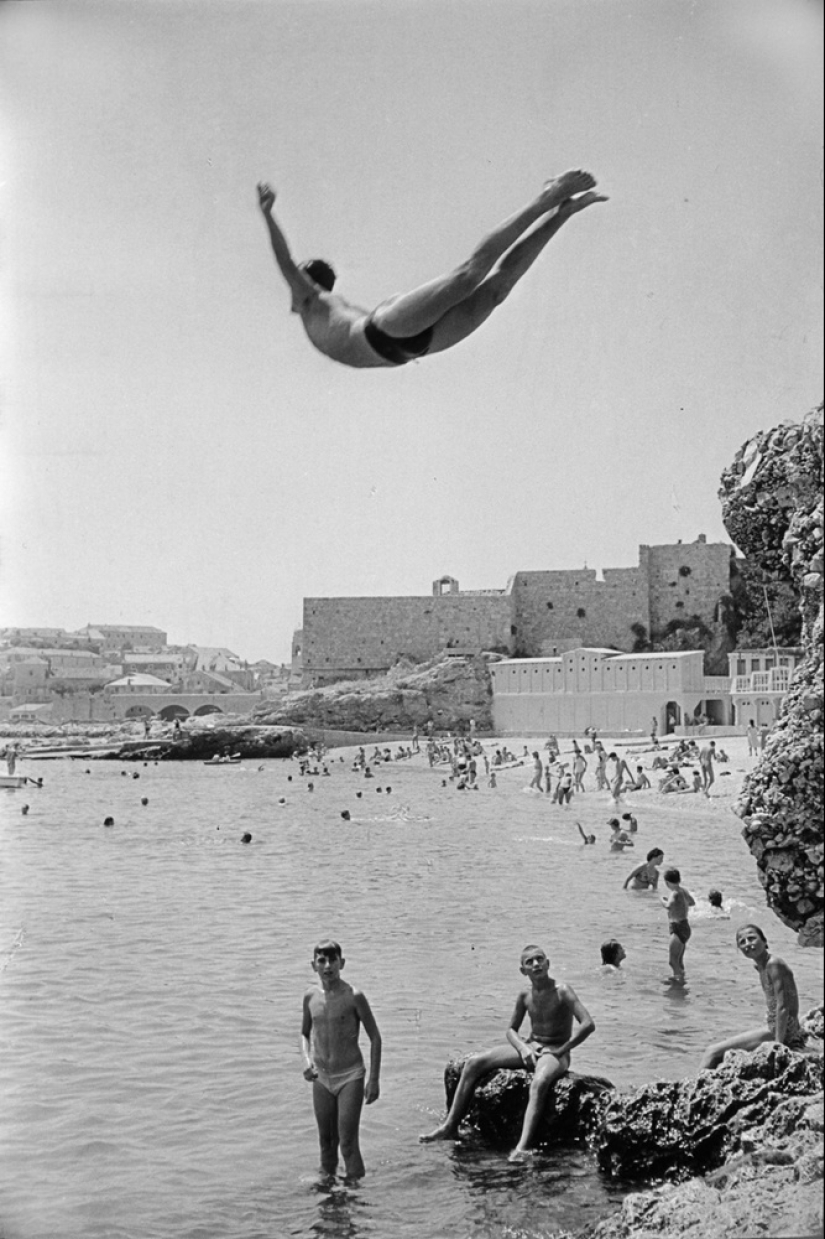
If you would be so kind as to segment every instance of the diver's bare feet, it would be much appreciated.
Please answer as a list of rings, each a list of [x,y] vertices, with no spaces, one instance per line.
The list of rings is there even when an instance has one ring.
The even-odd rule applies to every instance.
[[[569,171],[545,183],[542,196],[546,204],[545,209],[549,211],[573,196],[594,188],[596,184],[595,178],[588,172],[578,169]]]
[[[457,1134],[455,1130],[444,1123],[431,1132],[419,1135],[419,1143],[427,1143],[442,1140],[446,1140],[455,1139]]]
[[[588,206],[598,202],[604,202],[609,200],[607,196],[591,191],[569,199],[562,203],[559,208],[558,213],[559,217],[568,217],[582,210]]]

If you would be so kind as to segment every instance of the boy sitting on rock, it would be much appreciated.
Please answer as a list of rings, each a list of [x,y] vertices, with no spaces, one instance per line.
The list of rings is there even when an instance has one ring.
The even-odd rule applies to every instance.
[[[449,1112],[443,1122],[431,1132],[420,1137],[422,1142],[456,1138],[462,1120],[469,1109],[475,1089],[482,1077],[496,1070],[525,1068],[533,1076],[520,1139],[509,1160],[514,1162],[527,1160],[551,1086],[570,1070],[570,1051],[591,1035],[595,1028],[594,1021],[569,984],[555,981],[549,974],[548,955],[537,945],[529,945],[521,952],[520,971],[530,981],[519,993],[506,1035],[508,1044],[472,1056],[466,1060]],[[526,1014],[530,1016],[530,1036],[526,1040],[518,1034]],[[573,1035],[573,1019],[580,1025]]]

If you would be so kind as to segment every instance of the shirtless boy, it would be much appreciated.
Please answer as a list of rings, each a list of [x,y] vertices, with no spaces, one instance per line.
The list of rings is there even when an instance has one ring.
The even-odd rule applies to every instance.
[[[528,981],[518,995],[506,1035],[507,1044],[472,1056],[466,1061],[449,1111],[444,1121],[430,1133],[419,1137],[422,1142],[457,1138],[460,1124],[470,1106],[475,1088],[484,1075],[497,1070],[526,1068],[532,1075],[529,1098],[519,1141],[509,1161],[526,1161],[534,1140],[551,1085],[570,1070],[570,1051],[592,1034],[596,1024],[569,984],[550,978],[548,956],[539,946],[529,945],[521,952],[520,971]],[[526,1015],[530,1017],[530,1035],[526,1039],[518,1034]],[[573,1019],[579,1023],[579,1029],[573,1034]]]
[[[590,173],[574,169],[548,181],[532,202],[496,227],[458,268],[408,293],[387,298],[371,312],[351,304],[332,291],[336,278],[333,269],[321,258],[298,264],[292,258],[285,236],[272,214],[276,194],[266,182],[258,185],[259,204],[267,225],[275,260],[292,293],[292,312],[299,314],[311,343],[330,359],[357,368],[396,366],[454,346],[474,332],[506,298],[566,220],[591,204],[607,199],[594,191],[596,181]]]
[[[695,900],[688,890],[681,886],[681,875],[677,868],[670,868],[662,875],[670,894],[661,897],[667,911],[670,935],[669,950],[669,960],[674,981],[681,984],[685,979],[684,958],[686,945],[692,933],[688,918],[689,908],[695,905]]]
[[[359,1143],[359,1128],[362,1105],[378,1100],[382,1042],[371,1008],[363,992],[341,980],[341,972],[345,964],[340,945],[330,939],[316,944],[311,965],[321,984],[308,990],[303,999],[302,1048],[305,1064],[303,1077],[313,1083],[313,1103],[319,1134],[322,1172],[332,1176],[337,1170],[339,1145],[343,1157],[347,1176],[353,1179],[363,1177],[365,1170]],[[362,1024],[371,1042],[370,1069],[367,1075],[358,1040]]]
[[[701,1064],[702,1069],[715,1067],[721,1062],[727,1052],[732,1049],[753,1050],[762,1042],[778,1042],[798,1051],[805,1048],[806,1036],[799,1023],[799,999],[793,972],[784,960],[771,954],[763,930],[754,924],[745,924],[736,931],[736,943],[743,956],[753,962],[757,970],[766,1002],[767,1018],[763,1025],[709,1046],[705,1052]]]
[[[663,863],[664,855],[661,849],[653,848],[647,854],[646,861],[636,867],[628,876],[623,885],[626,890],[630,884],[632,890],[657,889],[659,878],[659,866]]]

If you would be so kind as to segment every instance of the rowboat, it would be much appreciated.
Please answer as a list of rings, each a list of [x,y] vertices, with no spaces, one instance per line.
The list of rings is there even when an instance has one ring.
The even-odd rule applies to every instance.
[[[29,778],[23,775],[0,775],[0,788],[15,788],[22,787],[29,783],[37,786],[37,781]]]
[[[233,764],[238,764],[242,761],[242,757],[239,755],[230,756],[214,757],[202,763],[206,766],[221,766]]]

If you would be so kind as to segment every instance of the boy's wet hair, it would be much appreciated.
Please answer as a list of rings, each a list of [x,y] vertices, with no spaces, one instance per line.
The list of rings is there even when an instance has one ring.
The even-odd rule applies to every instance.
[[[618,828],[620,825],[619,818],[613,817],[609,819],[607,824],[612,828],[614,827]]]
[[[609,965],[616,965],[618,953],[622,948],[618,940],[612,939],[602,943],[600,948],[602,963]]]
[[[677,884],[681,883],[681,875],[679,870],[675,868],[670,868],[665,870],[663,876],[665,882],[669,882]]]
[[[521,954],[522,960],[526,954],[538,952],[546,956],[546,951],[542,947],[535,943],[530,943],[523,948]]]
[[[663,850],[657,847],[650,850],[647,854],[646,858],[648,862],[653,860],[657,856],[664,856]]]
[[[761,927],[753,923],[747,923],[738,927],[735,935],[735,939],[738,945],[740,935],[747,930],[751,930],[755,932],[766,946],[768,945],[766,937]]]
[[[313,947],[313,958],[320,956],[332,959],[337,958],[342,960],[342,949],[339,943],[331,939],[323,939]]]
[[[336,280],[336,274],[332,267],[324,259],[313,259],[301,264],[301,269],[308,274],[313,281],[327,291],[332,291]]]

